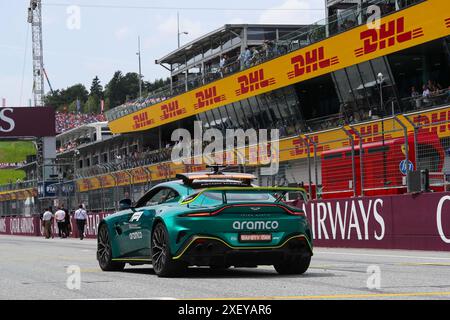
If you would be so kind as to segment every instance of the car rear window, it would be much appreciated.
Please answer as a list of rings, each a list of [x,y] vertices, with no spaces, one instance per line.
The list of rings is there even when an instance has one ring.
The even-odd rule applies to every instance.
[[[194,198],[196,199],[189,204],[192,206],[206,207],[223,205],[224,201],[228,203],[247,202],[274,202],[277,198],[269,192],[254,192],[232,191],[207,191]]]

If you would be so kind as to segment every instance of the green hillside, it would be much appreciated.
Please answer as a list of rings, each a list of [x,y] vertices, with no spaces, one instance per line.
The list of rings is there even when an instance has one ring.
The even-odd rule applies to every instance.
[[[18,170],[5,169],[1,169],[0,172],[0,185],[4,185],[10,183],[10,181],[15,182],[19,179],[24,180],[26,176],[24,171]]]
[[[24,161],[28,155],[36,155],[36,150],[33,142],[23,141],[8,142],[0,141],[0,163],[14,163]]]
[[[25,141],[18,141],[10,142],[0,141],[0,163],[15,163],[25,161],[27,156],[36,154],[36,150],[33,142]],[[26,177],[25,172],[18,170],[4,169],[0,169],[0,185],[6,184],[11,181],[15,182],[19,179],[23,180]]]

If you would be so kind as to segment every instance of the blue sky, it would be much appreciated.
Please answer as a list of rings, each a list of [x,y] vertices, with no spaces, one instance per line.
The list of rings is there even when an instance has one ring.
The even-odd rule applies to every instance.
[[[168,72],[160,66],[155,65],[154,61],[177,48],[177,10],[180,14],[180,29],[190,34],[181,36],[181,44],[186,43],[227,23],[267,23],[300,24],[311,23],[324,18],[324,10],[308,10],[312,8],[324,8],[324,0],[237,0],[217,1],[195,0],[186,1],[175,0],[43,0],[43,18],[44,64],[54,89],[67,87],[76,83],[82,83],[89,89],[93,77],[98,75],[103,85],[109,81],[116,70],[125,72],[138,72],[137,47],[137,37],[141,36],[142,64],[142,72],[146,81],[168,76]],[[32,97],[32,75],[31,30],[27,21],[27,10],[30,0],[0,0],[0,98],[6,98],[8,106],[25,106]],[[80,28],[71,29],[66,25],[73,21],[67,10],[72,5],[79,5],[80,13]],[[169,7],[174,9],[115,8],[91,7],[93,5],[144,7]],[[184,8],[231,8],[239,10],[188,10]],[[46,83],[46,91],[50,90]]]

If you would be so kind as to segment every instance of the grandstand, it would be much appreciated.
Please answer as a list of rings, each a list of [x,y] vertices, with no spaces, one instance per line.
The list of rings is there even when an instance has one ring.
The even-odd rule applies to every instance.
[[[380,141],[381,156],[376,158],[381,165],[374,177],[362,176],[367,170],[357,167],[350,160],[330,178],[342,180],[342,192],[356,196],[367,194],[380,186],[387,190],[406,189],[406,175],[393,182],[385,177],[395,176],[388,170],[398,170],[401,159],[391,160],[385,146],[393,139],[403,139],[403,147],[398,149],[398,154],[413,162],[414,169],[428,169],[433,172],[432,181],[437,187],[447,188],[450,174],[450,105],[450,17],[445,2],[438,0],[374,0],[362,2],[355,0],[327,0],[327,18],[313,25],[284,26],[226,25],[170,53],[156,62],[170,71],[170,85],[133,102],[109,110],[106,115],[112,135],[105,139],[76,143],[85,133],[83,127],[68,131],[58,136],[60,147],[58,158],[67,165],[63,172],[69,172],[69,162],[74,162],[75,171],[63,178],[76,184],[76,192],[65,196],[61,191],[57,197],[71,203],[84,202],[91,211],[110,211],[117,208],[117,203],[127,192],[135,200],[156,182],[175,178],[175,173],[204,169],[204,165],[176,165],[170,162],[171,134],[178,127],[194,132],[193,121],[202,121],[204,129],[213,128],[221,130],[241,128],[245,129],[280,128],[280,170],[277,176],[261,176],[259,166],[246,165],[235,168],[256,174],[260,185],[280,185],[305,184],[313,197],[321,197],[323,177],[321,152],[333,150],[345,150],[343,157],[359,157],[358,150],[376,151],[362,145]],[[382,13],[381,33],[367,27],[369,5],[379,5]],[[0,213],[6,213],[15,201],[11,198],[18,186],[5,186],[0,191]],[[433,149],[421,138],[439,142],[439,146]],[[371,158],[367,155],[368,159],[358,158],[357,165],[364,166]],[[245,83],[251,77],[257,79],[258,86]],[[407,141],[414,141],[408,152]],[[434,136],[420,135],[426,131]]]

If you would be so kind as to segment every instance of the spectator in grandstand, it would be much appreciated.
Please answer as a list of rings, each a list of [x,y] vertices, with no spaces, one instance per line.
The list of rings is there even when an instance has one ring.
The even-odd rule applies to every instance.
[[[420,108],[421,101],[420,98],[420,93],[416,91],[416,89],[414,85],[412,88],[411,86],[411,95],[413,108]]]
[[[438,90],[436,85],[435,84],[433,80],[428,80],[427,85],[426,85],[430,92],[430,94],[431,94],[437,91]]]
[[[251,51],[250,66],[254,66],[259,63],[259,52],[256,47],[253,47]]]
[[[270,57],[271,49],[269,43],[270,42],[266,40],[263,42],[262,49],[262,53],[264,57],[264,59],[268,59]]]
[[[423,94],[422,92],[423,101],[426,105],[427,104],[431,101],[429,99],[431,92],[430,94],[430,90],[427,85],[423,85]]]
[[[449,103],[450,101],[450,85],[448,88],[446,102]]]
[[[420,95],[419,91],[418,93],[415,86],[412,86],[411,89],[411,96],[412,98],[416,98],[420,96]]]
[[[60,238],[66,237],[65,234],[65,214],[64,210],[60,207],[59,208],[55,213],[55,218],[57,223],[58,229],[58,234]]]
[[[87,218],[88,218],[86,210],[84,209],[82,204],[80,204],[79,207],[79,209],[75,211],[74,217],[75,217],[78,230],[79,234],[80,240],[83,240],[84,238],[84,232]]]
[[[52,207],[48,207],[44,213],[42,217],[43,224],[44,230],[44,235],[46,239],[53,238],[54,238],[51,227],[54,216],[52,212]]]
[[[246,68],[250,67],[251,60],[252,56],[252,54],[249,48],[247,46],[244,53],[244,67]]]
[[[102,122],[107,120],[103,114],[83,114],[71,112],[67,113],[57,111],[55,115],[56,129],[57,133],[62,133],[71,129],[87,124],[97,122]]]
[[[219,65],[221,77],[223,78],[225,72],[226,60],[226,55],[222,55],[220,59],[220,61]]]

